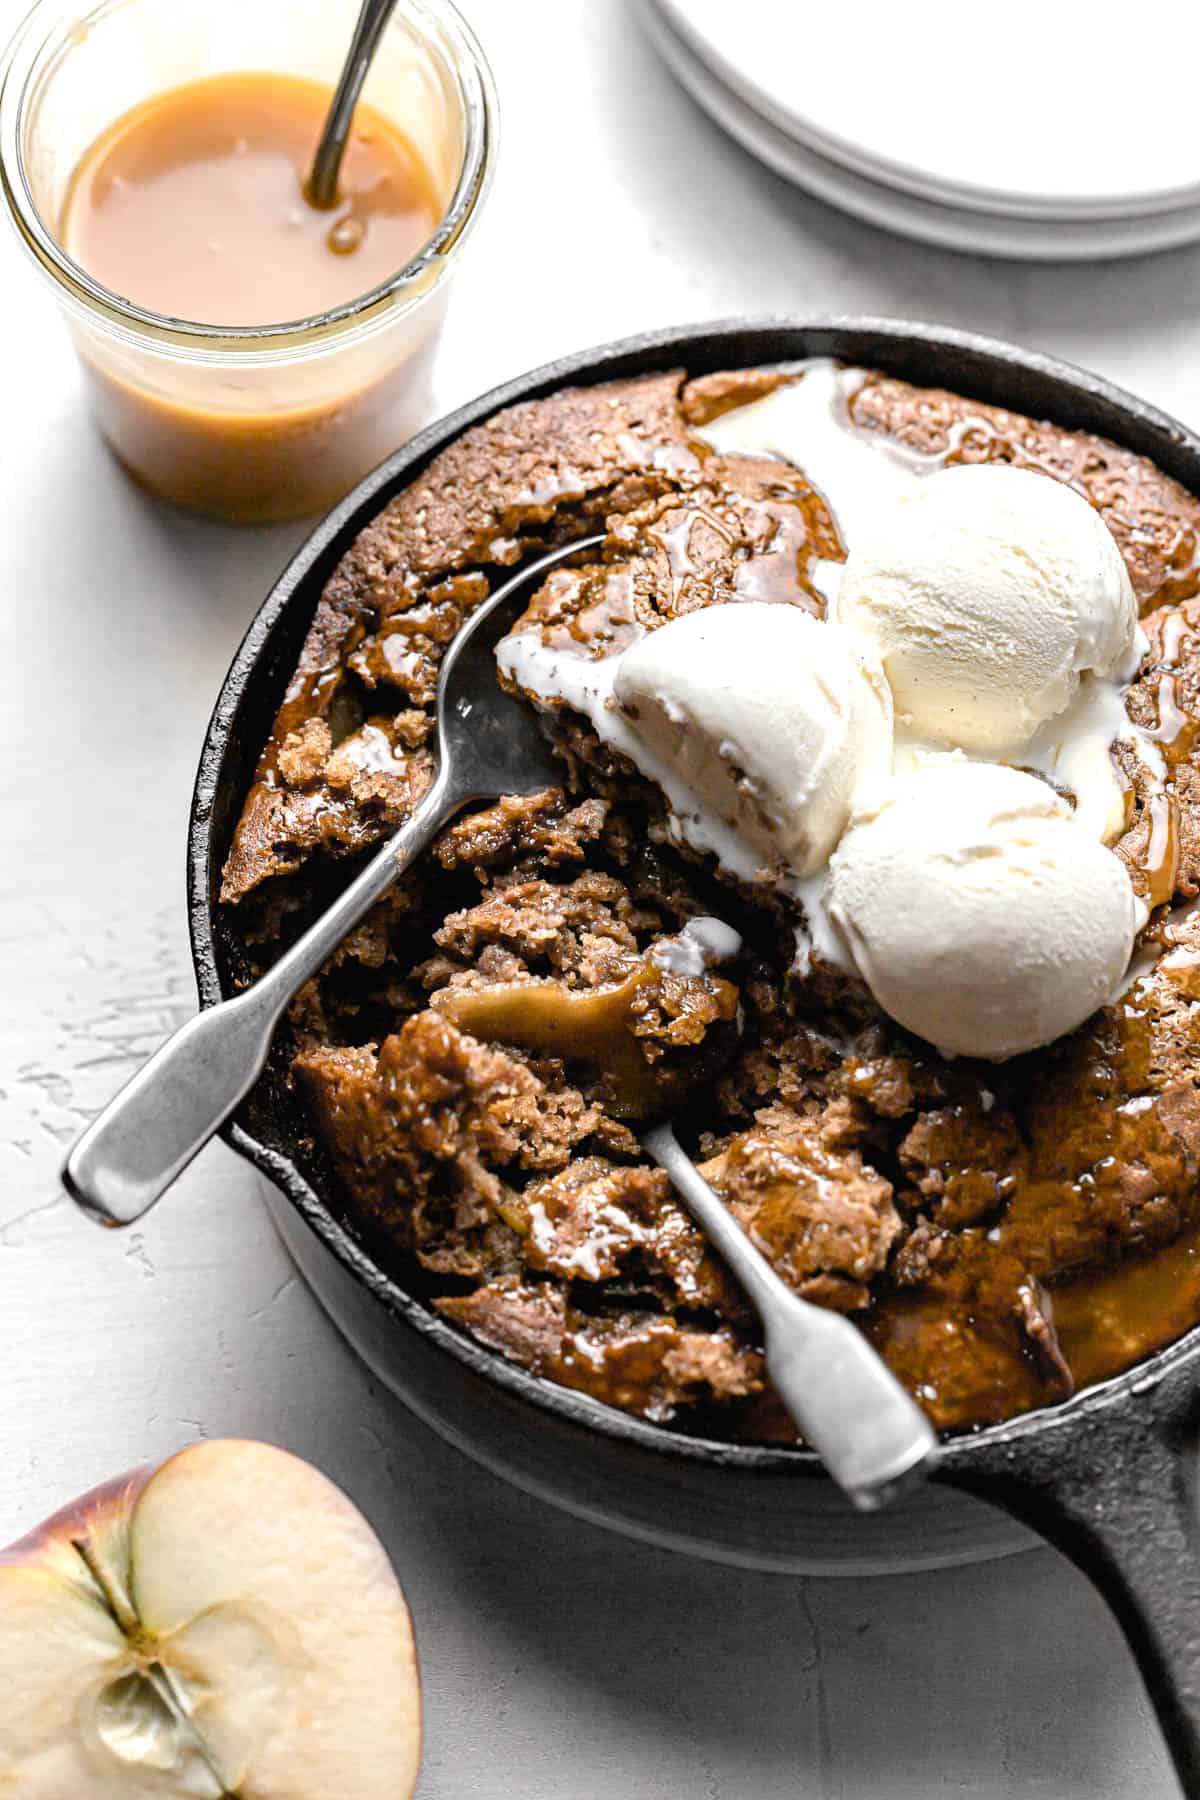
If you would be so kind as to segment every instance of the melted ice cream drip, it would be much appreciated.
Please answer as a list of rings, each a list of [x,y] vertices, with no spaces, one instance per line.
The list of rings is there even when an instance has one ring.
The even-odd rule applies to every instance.
[[[689,920],[677,936],[660,940],[649,953],[657,966],[669,973],[686,977],[701,977],[711,968],[732,960],[740,952],[743,940],[739,931],[714,916],[700,916]]]

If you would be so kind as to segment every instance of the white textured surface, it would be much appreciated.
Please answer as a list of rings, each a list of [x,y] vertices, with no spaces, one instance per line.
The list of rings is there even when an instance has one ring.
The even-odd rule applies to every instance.
[[[242,629],[300,530],[237,534],[165,514],[132,489],[89,433],[69,356],[41,292],[7,240],[0,242],[4,322],[0,619],[3,845],[0,873],[0,1543],[105,1474],[209,1433],[261,1434],[315,1459],[364,1506],[396,1557],[413,1605],[429,1702],[423,1800],[925,1800],[933,1793],[989,1800],[1163,1800],[1177,1792],[1118,1633],[1082,1581],[1049,1554],[948,1576],[836,1585],[724,1572],[623,1543],[534,1506],[448,1451],[379,1392],[343,1347],[289,1269],[243,1168],[220,1146],[208,1151],[141,1230],[106,1237],[76,1215],[57,1190],[57,1161],[82,1122],[193,1001],[183,913],[183,842],[191,775],[210,700]],[[976,326],[1087,362],[1192,420],[1200,416],[1200,251],[1093,269],[1018,268],[917,249],[840,218],[766,174],[721,137],[661,72],[620,0],[477,0],[471,11],[492,51],[507,111],[503,170],[444,344],[439,400],[446,405],[552,354],[642,326],[752,310],[893,312]],[[0,0],[0,25],[16,19],[22,0]]]

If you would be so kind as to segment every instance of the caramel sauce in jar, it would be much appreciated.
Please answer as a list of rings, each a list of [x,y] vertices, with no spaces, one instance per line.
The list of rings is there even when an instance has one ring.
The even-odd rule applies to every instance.
[[[352,0],[142,0],[86,0],[66,18],[59,0],[37,0],[11,40],[0,86],[0,202],[55,303],[82,365],[87,399],[105,438],[136,481],[160,497],[224,518],[254,523],[322,512],[431,418],[433,353],[449,294],[492,184],[498,139],[495,87],[479,42],[450,0],[396,0],[371,58],[332,209],[311,208],[304,191],[329,99],[360,10]]]
[[[67,190],[59,230],[71,258],[117,299],[161,318],[238,331],[315,320],[383,286],[419,252],[437,225],[442,207],[423,157],[389,118],[360,102],[333,210],[320,212],[305,199],[304,180],[331,95],[318,83],[268,72],[248,72],[193,82],[152,98],[119,119],[81,159]],[[298,516],[329,504],[416,424],[426,400],[421,353],[429,321],[419,335],[391,343],[388,353],[338,355],[337,366],[275,367],[259,372],[197,363],[171,367],[77,332],[95,412],[117,455],[144,486],[187,507],[244,522]],[[402,416],[405,393],[418,401],[413,417]]]
[[[154,313],[210,325],[275,325],[324,313],[380,286],[427,242],[441,213],[431,174],[399,129],[379,112],[360,101],[341,168],[337,204],[320,211],[305,199],[304,180],[331,99],[328,89],[296,76],[252,71],[208,78],[156,96],[117,120],[76,167],[64,203],[61,236],[67,250],[104,288]]]

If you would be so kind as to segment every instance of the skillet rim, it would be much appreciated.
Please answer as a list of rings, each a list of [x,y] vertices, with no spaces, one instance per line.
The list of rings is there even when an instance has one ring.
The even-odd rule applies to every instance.
[[[191,952],[202,1009],[225,997],[217,955],[214,816],[228,752],[244,713],[262,707],[266,655],[273,632],[292,609],[314,610],[332,564],[393,495],[466,429],[504,407],[563,387],[615,379],[679,361],[696,371],[828,354],[882,368],[919,383],[949,385],[992,403],[1054,419],[1069,429],[1092,430],[1148,457],[1190,491],[1200,496],[1200,436],[1126,390],[1070,362],[957,328],[874,316],[830,315],[809,319],[768,315],[724,319],[639,333],[555,359],[485,392],[435,421],[377,467],[322,519],[297,551],[256,612],[223,679],[206,731],[188,816],[187,897]],[[658,1426],[520,1368],[444,1319],[378,1265],[289,1158],[260,1141],[234,1117],[219,1132],[224,1141],[281,1190],[314,1234],[374,1303],[478,1377],[538,1412],[549,1412],[564,1424],[670,1459],[729,1469],[827,1480],[815,1453],[787,1446],[743,1444],[701,1437]],[[1061,1402],[941,1441],[938,1466],[948,1474],[969,1471],[973,1449],[1015,1447],[1031,1438],[1043,1440],[1133,1404],[1200,1358],[1200,1322],[1191,1331],[1120,1374]],[[921,374],[920,360],[961,365],[962,373]]]

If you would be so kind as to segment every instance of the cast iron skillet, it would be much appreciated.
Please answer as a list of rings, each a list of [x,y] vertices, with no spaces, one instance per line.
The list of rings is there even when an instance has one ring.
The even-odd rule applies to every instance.
[[[327,575],[359,530],[449,442],[500,407],[572,383],[590,383],[679,365],[693,373],[828,354],[1110,438],[1148,456],[1192,491],[1200,494],[1200,440],[1160,413],[1100,379],[1057,361],[973,335],[887,321],[831,319],[812,323],[737,321],[659,332],[566,358],[495,390],[430,428],[376,470],[317,528],[260,609],[229,670],[207,733],[193,800],[189,849],[189,920],[202,1006],[226,994],[244,955],[234,926],[215,904],[219,872],[253,770]],[[1121,1623],[1141,1668],[1186,1793],[1200,1798],[1200,1569],[1193,1549],[1195,1448],[1200,1431],[1200,1328],[1124,1375],[1063,1404],[947,1443],[937,1479],[1004,1509],[1057,1546],[1096,1583]],[[622,1414],[512,1366],[445,1322],[376,1261],[338,1212],[335,1185],[287,1090],[280,1056],[223,1135],[291,1201],[275,1211],[286,1240],[335,1318],[370,1361],[426,1362],[426,1407],[453,1412],[457,1397],[483,1393],[504,1429],[554,1442],[557,1455],[592,1457],[598,1480],[635,1484],[651,1469],[664,1492],[719,1508],[726,1487],[742,1507],[757,1492],[766,1502],[781,1480],[826,1483],[810,1454],[782,1447],[741,1446],[689,1437]]]

